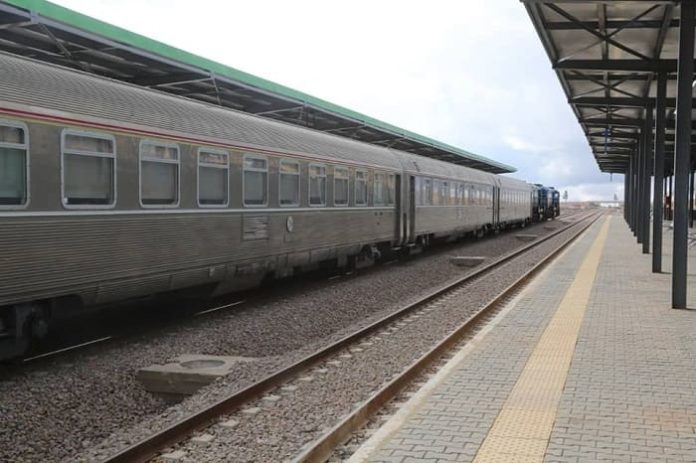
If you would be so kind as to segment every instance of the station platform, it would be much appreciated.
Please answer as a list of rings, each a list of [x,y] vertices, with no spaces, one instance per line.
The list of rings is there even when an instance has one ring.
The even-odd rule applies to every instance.
[[[696,462],[696,310],[675,310],[670,308],[670,273],[651,274],[651,255],[644,255],[620,214],[603,216],[498,314],[495,319],[433,376],[353,454],[349,462],[585,462],[608,461],[635,462]],[[696,257],[691,253],[689,265],[689,307],[696,307]],[[671,237],[665,232],[665,266],[669,268]]]

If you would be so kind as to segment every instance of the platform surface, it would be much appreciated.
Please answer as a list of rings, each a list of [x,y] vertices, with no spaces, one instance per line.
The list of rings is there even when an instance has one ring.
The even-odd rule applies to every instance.
[[[436,462],[459,461],[494,462],[584,462],[607,461],[644,462],[696,462],[696,310],[674,310],[670,308],[671,275],[651,273],[651,256],[643,254],[621,216],[617,214],[600,220],[537,277],[473,342],[459,352],[353,455],[351,462]],[[696,307],[696,276],[689,276],[689,307]],[[696,271],[696,260],[692,254],[689,261],[691,275]],[[665,235],[665,249],[671,245],[670,237]]]

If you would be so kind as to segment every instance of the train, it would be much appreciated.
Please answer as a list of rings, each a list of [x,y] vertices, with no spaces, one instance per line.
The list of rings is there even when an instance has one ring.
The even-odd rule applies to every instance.
[[[53,320],[82,310],[157,295],[192,291],[210,297],[254,286],[269,278],[280,278],[321,266],[347,267],[368,263],[390,254],[409,255],[438,240],[452,240],[468,235],[478,236],[555,217],[549,189],[518,180],[297,126],[2,52],[0,62],[0,360],[21,355],[34,340],[45,335]]]

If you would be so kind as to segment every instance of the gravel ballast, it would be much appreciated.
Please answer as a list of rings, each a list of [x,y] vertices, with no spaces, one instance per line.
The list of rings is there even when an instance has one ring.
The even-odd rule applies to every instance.
[[[214,437],[203,446],[192,439],[175,447],[184,454],[185,462],[250,462],[291,460],[301,452],[304,446],[314,441],[336,424],[356,406],[422,355],[564,241],[572,231],[566,231],[519,258],[435,301],[405,320],[377,333],[358,346],[358,351],[351,349],[350,358],[340,353],[289,383],[298,389],[287,393],[280,389],[269,394],[281,396],[281,400],[268,403],[262,399],[248,406],[258,408],[256,413],[248,414],[243,411],[222,418],[238,422],[233,429],[216,424],[201,432]],[[225,388],[224,383],[196,397],[194,410],[214,398]],[[313,378],[310,382],[302,381],[307,377]],[[166,461],[156,457],[157,462]]]
[[[87,349],[62,357],[21,368],[2,367],[0,383],[0,461],[94,461],[96,457],[108,454],[222,396],[246,386],[281,367],[381,316],[424,292],[473,270],[453,266],[447,261],[452,254],[460,254],[492,257],[522,246],[510,232],[491,239],[456,246],[400,264],[376,268],[362,276],[308,284],[307,288],[255,304],[242,305],[232,310],[190,320],[157,332]],[[302,397],[333,405],[324,417],[295,415],[296,408],[284,406],[289,394],[280,394],[280,400],[264,402],[258,415],[274,417],[267,423],[295,423],[296,437],[287,440],[265,424],[254,425],[238,437],[239,461],[275,461],[266,457],[291,454],[299,443],[312,439],[330,420],[348,411],[354,400],[352,393],[338,400],[331,388],[319,387],[320,380],[300,382],[303,388],[317,387],[317,391],[304,389]],[[134,378],[137,369],[187,353],[251,357],[258,360],[240,365],[231,376],[208,387],[198,394],[174,406],[144,391]],[[371,363],[354,364],[370,389],[401,364],[401,352],[391,358],[383,352]],[[421,334],[421,323],[404,325],[404,334],[411,326],[418,331],[411,333],[414,348],[433,339],[428,333]],[[337,384],[351,379],[340,376],[338,367],[314,374]],[[366,357],[373,349],[366,349],[350,358],[338,359],[344,367]],[[529,228],[541,236],[552,232],[540,224]],[[202,446],[215,447],[216,438]],[[437,335],[437,323],[433,323],[433,337]],[[233,434],[245,427],[241,421]],[[355,397],[362,397],[366,391],[360,390]],[[242,418],[257,416],[244,413]]]

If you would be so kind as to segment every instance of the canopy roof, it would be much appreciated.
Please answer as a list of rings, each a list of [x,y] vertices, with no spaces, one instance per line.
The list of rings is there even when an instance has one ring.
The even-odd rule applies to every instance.
[[[539,35],[574,112],[587,138],[589,146],[601,170],[605,172],[626,172],[630,156],[636,151],[647,108],[655,105],[657,73],[665,72],[667,80],[666,104],[668,111],[665,157],[665,173],[670,174],[673,168],[674,112],[675,103],[679,21],[679,5],[673,1],[622,0],[604,1],[578,0],[522,0]]]
[[[167,45],[89,17],[43,0],[0,0],[0,50],[105,76],[179,95],[323,131],[374,144],[393,148],[494,173],[515,172],[513,167],[400,128],[303,93]]]

